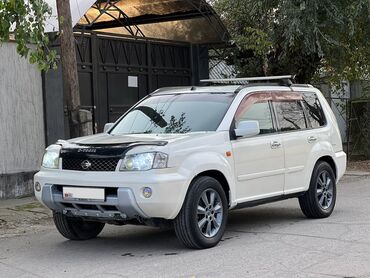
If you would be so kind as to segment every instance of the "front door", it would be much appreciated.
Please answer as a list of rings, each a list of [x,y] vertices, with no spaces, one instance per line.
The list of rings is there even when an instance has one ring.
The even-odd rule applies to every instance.
[[[235,163],[236,187],[237,202],[239,203],[281,195],[283,194],[284,184],[284,151],[281,137],[277,132],[276,126],[272,112],[272,97],[270,93],[255,93],[251,95],[247,95],[240,105],[235,115],[235,126],[237,127],[239,122],[247,120],[258,120],[260,128],[260,134],[256,136],[248,138],[237,138],[232,141],[233,154]]]

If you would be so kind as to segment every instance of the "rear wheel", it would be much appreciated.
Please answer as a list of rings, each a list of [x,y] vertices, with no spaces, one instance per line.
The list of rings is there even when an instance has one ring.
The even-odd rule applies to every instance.
[[[68,217],[63,214],[59,212],[53,212],[53,219],[56,227],[60,234],[66,238],[72,240],[84,240],[91,239],[97,237],[104,227],[104,223],[89,221],[85,221],[78,218]]]
[[[309,189],[303,196],[299,197],[299,203],[302,211],[307,217],[312,218],[324,218],[330,216],[334,209],[336,201],[336,182],[334,173],[332,168],[328,163],[323,161],[319,161],[315,167],[312,175]]]
[[[175,231],[177,236],[184,245],[190,248],[199,249],[212,247],[218,244],[224,234],[228,213],[228,205],[225,193],[220,183],[214,178],[206,176],[202,176],[195,179],[190,186],[190,188],[181,210],[174,222]]]

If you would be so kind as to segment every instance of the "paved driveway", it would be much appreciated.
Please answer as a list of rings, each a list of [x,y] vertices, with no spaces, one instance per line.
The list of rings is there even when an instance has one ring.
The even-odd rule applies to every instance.
[[[23,204],[9,210],[0,209],[0,277],[182,277],[370,277],[370,178],[362,177],[346,177],[339,186],[336,210],[329,219],[309,220],[304,218],[295,199],[263,206],[231,212],[227,230],[221,243],[215,248],[197,251],[184,249],[177,241],[173,231],[162,231],[154,228],[127,226],[107,226],[99,238],[90,241],[76,242],[64,240],[54,229],[45,211],[31,204]]]

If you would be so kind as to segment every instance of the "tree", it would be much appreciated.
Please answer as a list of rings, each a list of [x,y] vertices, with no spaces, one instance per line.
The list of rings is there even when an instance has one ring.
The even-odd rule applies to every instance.
[[[47,70],[51,67],[56,67],[56,55],[55,51],[50,51],[48,47],[49,43],[48,37],[44,32],[44,24],[46,17],[51,14],[51,9],[44,1],[40,0],[19,1],[17,0],[0,0],[0,43],[9,41],[10,39],[14,39],[17,45],[17,51],[21,56],[29,59],[30,63],[37,65],[40,70]],[[33,44],[34,47],[30,46],[29,43]]]
[[[215,7],[229,28],[234,42],[237,47],[230,51],[229,55],[235,64],[240,75],[273,75],[293,73],[297,75],[298,82],[310,82],[317,75],[321,73],[328,73],[332,76],[351,80],[369,76],[370,70],[370,2],[366,0],[359,0],[355,1],[349,0],[267,0],[260,1],[254,0],[214,0]]]
[[[74,138],[80,136],[85,135],[81,125],[80,108],[80,99],[78,77],[77,64],[76,57],[75,40],[73,32],[72,21],[70,7],[70,1],[62,0],[56,0],[59,20],[60,37],[61,47],[61,60],[63,80],[63,84],[64,96],[66,101],[68,114],[70,137]]]

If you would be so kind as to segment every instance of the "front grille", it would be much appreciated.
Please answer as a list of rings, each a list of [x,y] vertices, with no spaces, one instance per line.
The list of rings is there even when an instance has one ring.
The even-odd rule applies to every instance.
[[[63,158],[62,161],[62,169],[68,170],[85,171],[115,171],[116,167],[118,163],[119,159],[115,158],[103,158],[95,159],[87,158],[89,159],[69,158]]]

